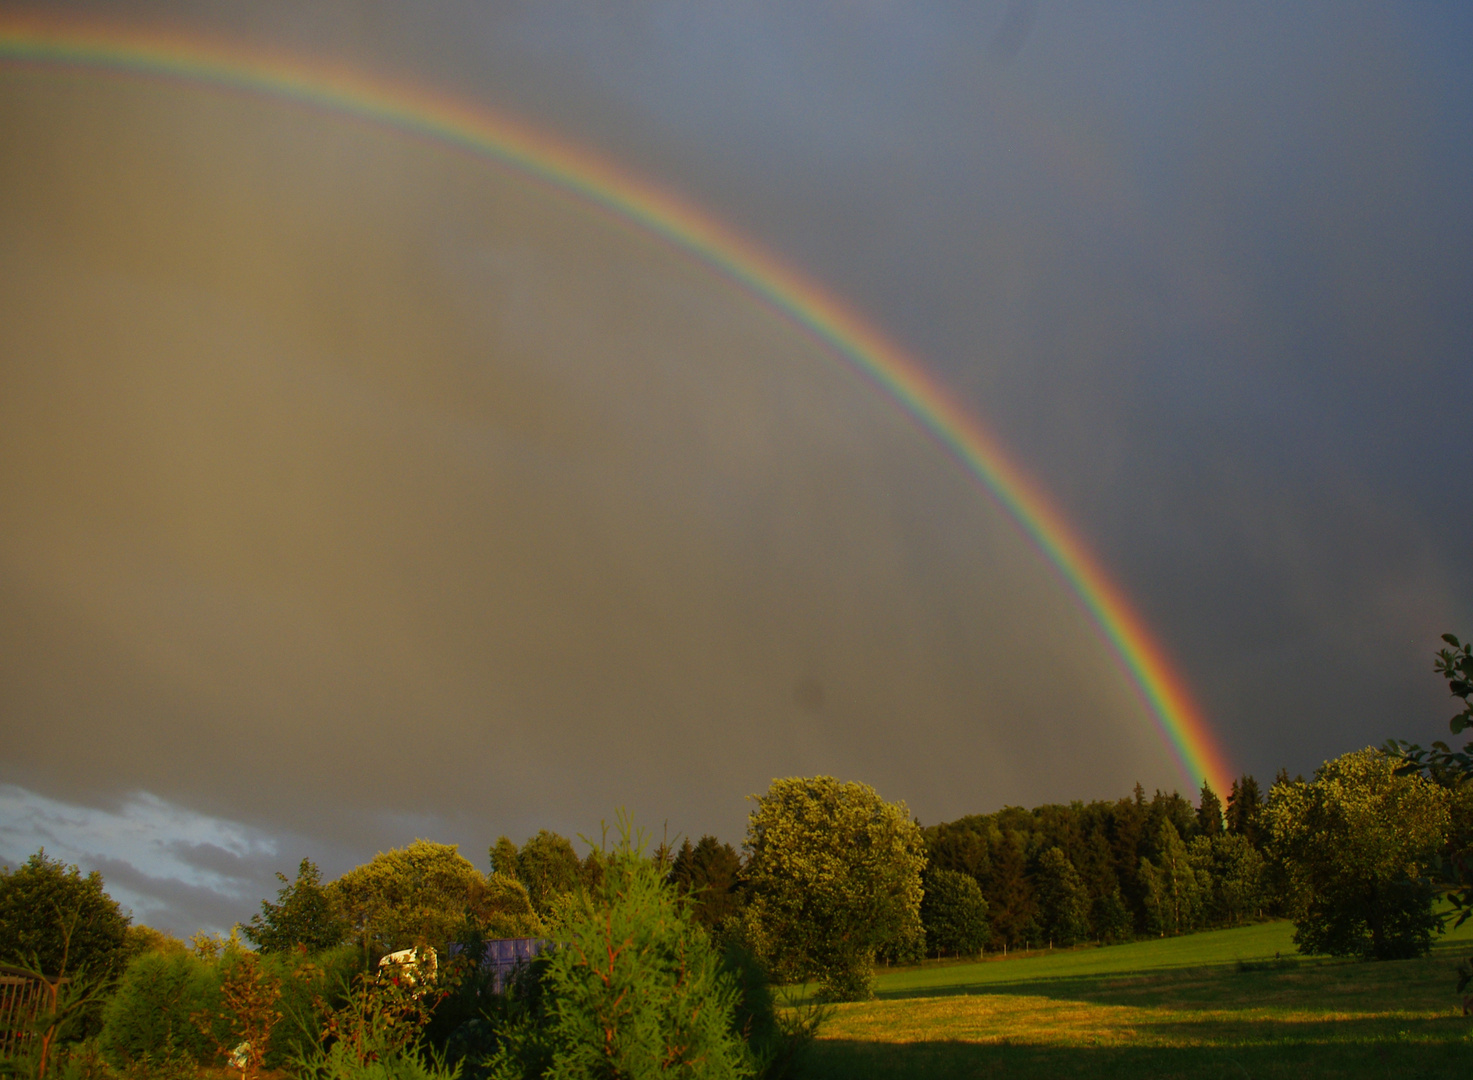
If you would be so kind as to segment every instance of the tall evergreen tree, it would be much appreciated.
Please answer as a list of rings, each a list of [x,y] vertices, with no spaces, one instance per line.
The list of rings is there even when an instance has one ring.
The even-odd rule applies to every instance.
[[[1204,778],[1199,795],[1199,804],[1196,816],[1197,834],[1211,839],[1220,835],[1224,830],[1221,801]]]
[[[987,914],[987,904],[975,879],[967,875],[943,869],[927,868],[922,877],[924,893],[921,905],[921,918],[924,928],[927,951],[933,955],[974,956],[980,952],[990,936]]]
[[[992,871],[984,893],[989,906],[994,939],[1014,947],[1028,939],[1028,928],[1035,911],[1032,889],[1027,874],[1026,837],[1014,829],[998,834],[991,858]]]
[[[695,846],[686,839],[674,857],[668,877],[681,894],[690,898],[696,920],[708,930],[713,930],[740,908],[741,896],[738,890],[742,870],[740,856],[729,843],[721,843],[714,836],[704,835]]]
[[[1227,802],[1226,825],[1227,832],[1245,837],[1255,848],[1262,849],[1264,838],[1261,822],[1263,800],[1258,781],[1250,774],[1245,774],[1234,782]]]

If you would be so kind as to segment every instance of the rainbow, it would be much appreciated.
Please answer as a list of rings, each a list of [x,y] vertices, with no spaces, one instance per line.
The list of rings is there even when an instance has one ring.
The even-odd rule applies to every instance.
[[[705,211],[591,153],[504,114],[427,89],[315,59],[310,62],[245,45],[157,28],[135,29],[49,17],[0,13],[0,64],[10,67],[71,68],[200,84],[288,101],[361,119],[446,144],[541,181],[655,235],[734,282],[837,353],[920,424],[1002,506],[1060,576],[1109,647],[1192,788],[1205,779],[1221,794],[1233,776],[1202,711],[1137,612],[1043,491],[975,418],[968,414],[924,368],[856,311]]]

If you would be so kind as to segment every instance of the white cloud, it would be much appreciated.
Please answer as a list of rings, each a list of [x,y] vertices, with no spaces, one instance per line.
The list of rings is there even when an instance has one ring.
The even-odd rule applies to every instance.
[[[134,792],[114,809],[73,805],[43,796],[12,784],[0,784],[0,860],[13,867],[42,847],[50,858],[104,873],[109,894],[142,919],[156,920],[160,916],[177,926],[189,926],[188,915],[206,909],[223,910],[259,896],[264,865],[278,854],[278,841],[257,829],[176,806],[148,792]]]

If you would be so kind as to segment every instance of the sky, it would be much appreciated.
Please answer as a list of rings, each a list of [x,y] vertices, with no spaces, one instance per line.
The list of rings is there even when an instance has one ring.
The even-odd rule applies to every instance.
[[[749,796],[779,776],[824,773],[868,782],[928,823],[999,808],[1182,786],[1180,770],[1096,627],[1013,521],[896,403],[752,294],[644,231],[475,156],[365,121],[208,87],[0,64],[0,857],[12,867],[37,849],[101,873],[138,920],[184,934],[245,919],[305,855],[331,876],[416,836],[454,843],[484,870],[489,843],[549,828],[591,836],[622,807],[655,831],[741,841]],[[1442,632],[1473,636],[1473,543],[1467,405],[1473,395],[1473,16],[1461,5],[1050,3],[264,3],[61,5],[82,21],[191,32],[397,80],[508,113],[684,198],[830,292],[897,341],[1039,483],[1137,610],[1197,699],[1234,772],[1309,774],[1323,759],[1389,738],[1442,738],[1453,708],[1430,663]]]

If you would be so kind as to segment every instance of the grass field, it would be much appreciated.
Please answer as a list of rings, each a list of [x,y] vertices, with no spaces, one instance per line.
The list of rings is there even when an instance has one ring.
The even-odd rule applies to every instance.
[[[1393,962],[1353,962],[1296,956],[1288,923],[1271,923],[1175,938],[974,963],[933,964],[881,973],[875,1001],[835,1007],[812,1052],[811,1073],[817,1079],[994,1077],[1025,1078],[1291,1078],[1327,1077],[1473,1077],[1473,1019],[1465,1018],[1454,990],[1456,963],[1473,952],[1473,922],[1441,940],[1429,959]]]

